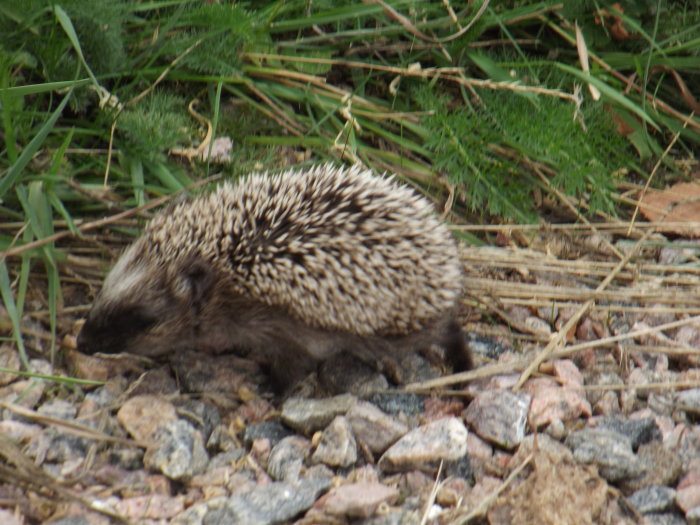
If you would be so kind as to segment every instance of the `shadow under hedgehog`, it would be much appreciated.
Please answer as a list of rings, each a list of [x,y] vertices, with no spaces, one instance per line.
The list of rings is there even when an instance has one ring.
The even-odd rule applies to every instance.
[[[78,337],[78,350],[85,353],[131,353],[153,357],[192,348],[210,351],[241,350],[268,369],[277,390],[285,390],[314,369],[322,361],[340,352],[381,358],[440,345],[456,370],[467,370],[472,362],[459,324],[453,318],[463,288],[458,244],[445,225],[437,218],[430,202],[393,178],[376,176],[361,167],[341,168],[323,165],[308,169],[287,171],[278,175],[253,174],[234,184],[222,183],[213,192],[171,205],[152,218],[141,236],[122,255],[107,276]]]

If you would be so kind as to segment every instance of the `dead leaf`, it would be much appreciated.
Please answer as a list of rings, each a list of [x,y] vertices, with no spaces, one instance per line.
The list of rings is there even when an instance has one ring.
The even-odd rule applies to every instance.
[[[624,26],[623,19],[614,12],[624,13],[624,9],[620,3],[616,2],[611,6],[615,11],[611,12],[604,8],[597,11],[594,15],[594,17],[596,24],[606,26],[612,37],[617,40],[626,40],[634,37],[634,35],[630,34]]]
[[[688,226],[675,224],[667,226],[660,225],[657,231],[677,234],[689,237],[700,237],[700,229],[697,225],[700,220],[700,184],[692,182],[688,183],[678,183],[664,190],[650,190],[645,194],[640,196],[640,210],[645,217],[652,222],[671,223],[679,223],[688,222]]]

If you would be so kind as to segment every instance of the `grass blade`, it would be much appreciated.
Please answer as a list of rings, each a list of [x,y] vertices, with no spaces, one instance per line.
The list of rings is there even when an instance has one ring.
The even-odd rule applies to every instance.
[[[56,122],[61,115],[66,105],[72,94],[71,90],[63,99],[56,109],[42,126],[34,137],[24,149],[17,160],[0,180],[0,201],[5,194],[16,182],[31,159],[41,146],[46,138],[53,128]]]

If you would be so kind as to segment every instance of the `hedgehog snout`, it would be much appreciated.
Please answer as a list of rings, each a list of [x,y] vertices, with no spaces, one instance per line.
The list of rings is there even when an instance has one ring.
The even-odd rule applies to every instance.
[[[147,313],[143,308],[136,306],[127,306],[107,312],[103,312],[93,309],[78,335],[77,346],[79,351],[86,354],[103,353],[112,354],[128,351],[131,342],[150,329],[156,324],[156,319]]]

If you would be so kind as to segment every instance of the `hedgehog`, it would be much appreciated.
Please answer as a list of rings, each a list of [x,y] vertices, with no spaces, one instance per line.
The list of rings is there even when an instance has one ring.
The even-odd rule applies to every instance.
[[[277,175],[254,173],[233,184],[226,181],[207,194],[172,204],[149,220],[141,236],[126,249],[106,277],[78,337],[78,350],[84,353],[128,353],[156,357],[190,348],[210,352],[235,351],[244,353],[266,368],[278,390],[287,389],[326,359],[341,352],[378,357],[423,350],[437,343],[457,369],[464,370],[472,366],[460,325],[455,320],[456,306],[462,292],[462,275],[457,241],[437,216],[429,201],[392,177],[378,176],[358,166],[343,168],[321,165],[311,168],[289,170]]]

